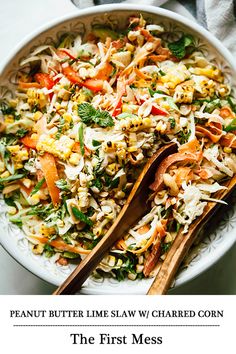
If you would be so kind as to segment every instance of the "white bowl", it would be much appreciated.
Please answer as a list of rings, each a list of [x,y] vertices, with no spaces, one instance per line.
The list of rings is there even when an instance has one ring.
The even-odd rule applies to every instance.
[[[91,24],[111,22],[116,23],[121,27],[130,15],[143,13],[144,17],[156,23],[161,23],[172,32],[181,31],[193,34],[197,39],[198,45],[207,57],[216,62],[221,68],[235,91],[235,83],[232,79],[236,77],[236,66],[235,61],[227,49],[212,35],[194,22],[188,19],[167,10],[150,6],[121,4],[123,5],[105,5],[91,8],[55,20],[45,25],[24,39],[14,50],[8,58],[1,74],[0,93],[0,98],[11,95],[17,82],[17,76],[20,61],[25,57],[37,46],[57,40],[64,32],[75,32],[83,34],[91,29]],[[187,268],[182,268],[176,277],[175,286],[180,285],[192,279],[208,268],[227,252],[236,240],[234,229],[236,222],[236,210],[233,206],[217,214],[220,221],[217,228],[212,227],[215,223],[216,217],[210,222],[211,230],[207,229],[205,237],[190,253],[191,261]],[[32,254],[28,242],[19,228],[9,222],[6,213],[4,203],[0,199],[0,241],[5,250],[23,266],[39,277],[53,284],[58,285],[64,280],[73,269],[71,265],[67,267],[59,267],[49,259]],[[90,278],[85,284],[81,292],[85,294],[145,294],[152,280],[130,281],[118,282],[113,279],[104,279],[97,281]],[[235,204],[236,196],[233,196],[230,205]]]

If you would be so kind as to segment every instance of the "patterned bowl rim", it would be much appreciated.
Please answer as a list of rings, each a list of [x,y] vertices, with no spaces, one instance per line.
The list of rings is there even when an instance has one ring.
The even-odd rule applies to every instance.
[[[2,62],[2,66],[0,69],[0,75],[7,69],[9,64],[14,58],[20,50],[27,46],[38,36],[58,25],[62,24],[67,21],[83,18],[87,16],[113,13],[120,11],[124,12],[127,11],[142,12],[163,17],[163,19],[172,20],[189,29],[200,36],[215,49],[219,52],[232,69],[236,77],[236,63],[232,55],[226,47],[215,37],[208,31],[193,21],[183,16],[168,10],[153,6],[147,5],[119,4],[109,4],[107,5],[102,5],[81,10],[77,13],[74,12],[61,17],[59,17],[39,27],[28,35],[24,37],[5,59]],[[227,237],[215,251],[214,249],[214,257],[205,257],[204,261],[198,262],[198,263],[191,272],[181,274],[181,277],[176,280],[175,287],[177,287],[195,278],[214,264],[233,246],[236,241],[236,233],[232,232],[231,238]],[[6,251],[20,264],[33,274],[46,281],[55,285],[59,285],[59,280],[55,278],[55,276],[34,264],[31,259],[24,258],[22,254],[16,250],[14,250],[8,245],[7,238],[1,239],[1,244]],[[84,289],[81,293],[92,294],[114,293],[114,288],[105,292],[99,287],[98,288]],[[143,289],[138,288],[136,294],[144,293]],[[133,293],[133,287],[127,290],[127,293]]]

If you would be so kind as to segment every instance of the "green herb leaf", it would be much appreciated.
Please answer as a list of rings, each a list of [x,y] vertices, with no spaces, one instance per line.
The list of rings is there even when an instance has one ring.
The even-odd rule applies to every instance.
[[[172,117],[171,116],[168,120],[170,123],[170,128],[173,129],[175,128],[176,124],[176,122],[174,118]]]
[[[169,243],[161,243],[161,253],[163,254],[167,252],[171,246],[172,242],[167,242]]]
[[[76,207],[72,206],[72,212],[73,214],[76,218],[90,226],[94,225],[93,224],[93,222],[83,213]]]
[[[192,36],[190,35],[183,35],[178,41],[174,42],[168,44],[168,47],[174,56],[180,59],[184,58],[186,55],[187,54],[191,54],[194,50],[194,40]]]
[[[99,192],[101,190],[103,186],[101,180],[99,178],[95,179],[92,183],[92,188],[93,186],[97,188],[98,188]]]
[[[25,136],[28,132],[28,130],[23,128],[18,130],[17,129],[16,136],[20,138],[21,138]]]
[[[232,120],[232,121],[228,126],[224,127],[224,131],[228,132],[236,130],[236,118]]]
[[[95,147],[102,145],[100,144],[102,143],[96,140],[92,140],[92,145]]]
[[[114,122],[110,114],[106,111],[97,110],[97,112],[93,119],[94,122],[102,127],[109,127],[114,126]]]
[[[84,127],[83,123],[80,123],[79,130],[79,136],[80,150],[83,157],[85,152],[84,145]]]
[[[55,182],[55,183],[58,188],[63,191],[70,191],[70,187],[67,182],[66,180],[62,179],[59,180]]]
[[[114,125],[114,124],[113,120],[111,116],[107,111],[103,111],[98,109],[96,110],[90,103],[84,102],[86,103],[79,104],[78,107],[78,113],[81,119],[81,121],[87,125],[92,125],[90,124],[95,123],[103,127],[110,127]]]
[[[30,195],[32,196],[33,195],[38,192],[41,188],[45,181],[45,180],[44,176],[35,186],[32,191]]]
[[[20,179],[26,176],[24,175],[26,174],[21,173],[23,174],[19,174],[11,175],[8,177],[6,177],[0,178],[0,184],[3,183],[12,181]]]
[[[86,102],[78,105],[78,113],[81,119],[81,121],[87,125],[89,125],[93,123],[93,116],[97,115],[96,114],[96,109],[90,104]]]

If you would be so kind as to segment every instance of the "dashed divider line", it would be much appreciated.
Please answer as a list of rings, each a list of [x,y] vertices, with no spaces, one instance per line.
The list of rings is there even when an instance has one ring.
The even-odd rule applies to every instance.
[[[31,324],[13,324],[13,327],[220,327],[220,325],[218,324]]]

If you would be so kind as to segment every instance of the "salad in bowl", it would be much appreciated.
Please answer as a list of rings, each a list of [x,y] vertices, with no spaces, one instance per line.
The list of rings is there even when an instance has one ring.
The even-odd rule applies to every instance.
[[[208,202],[226,203],[215,198],[215,193],[226,188],[223,183],[233,177],[236,171],[236,103],[229,78],[217,63],[206,55],[197,37],[187,31],[173,32],[159,21],[151,21],[142,13],[127,17],[125,26],[121,29],[111,24],[94,24],[86,34],[65,32],[54,43],[37,45],[21,60],[13,94],[0,100],[0,186],[9,220],[21,229],[33,255],[46,258],[58,268],[65,268],[79,263],[94,247],[105,234],[117,217],[145,163],[161,147],[170,142],[176,142],[179,151],[165,159],[150,184],[151,210],[115,244],[93,273],[93,277],[99,281],[105,276],[119,281],[127,279],[134,280],[153,277],[158,271],[179,230],[185,235],[193,222],[202,215]]]

